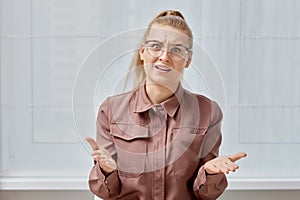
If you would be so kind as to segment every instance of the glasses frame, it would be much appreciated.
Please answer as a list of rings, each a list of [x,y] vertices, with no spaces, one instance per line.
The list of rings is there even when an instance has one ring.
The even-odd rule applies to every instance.
[[[144,44],[146,47],[148,54],[155,58],[160,57],[163,53],[163,51],[167,51],[169,57],[173,59],[169,54],[170,50],[169,52],[169,47],[167,48],[166,49],[165,44],[157,40],[146,40],[144,43]],[[156,56],[155,56],[149,52],[149,48],[148,43],[150,42],[156,42],[162,45],[163,49],[162,47],[160,55]],[[186,51],[184,57],[182,57],[177,61],[184,59],[186,60],[187,58],[187,54],[190,52],[192,52],[192,49],[185,46],[181,44],[175,44],[172,46],[178,46],[183,47]]]

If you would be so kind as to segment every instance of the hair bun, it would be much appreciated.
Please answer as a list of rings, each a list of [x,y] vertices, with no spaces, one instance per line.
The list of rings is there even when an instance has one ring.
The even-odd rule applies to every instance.
[[[159,14],[158,15],[156,18],[167,16],[176,16],[182,18],[184,20],[185,20],[183,16],[179,11],[170,10],[166,10],[164,11]]]

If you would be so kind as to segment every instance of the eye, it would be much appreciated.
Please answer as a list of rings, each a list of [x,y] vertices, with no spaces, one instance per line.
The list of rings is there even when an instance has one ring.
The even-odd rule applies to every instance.
[[[182,50],[180,47],[174,46],[175,47],[171,47],[170,50],[170,51],[174,53],[179,54],[183,51]]]
[[[162,49],[162,45],[158,43],[150,43],[150,47],[154,50],[158,50],[157,51]]]

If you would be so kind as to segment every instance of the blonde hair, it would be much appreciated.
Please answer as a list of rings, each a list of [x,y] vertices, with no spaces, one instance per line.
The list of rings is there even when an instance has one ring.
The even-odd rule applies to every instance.
[[[192,32],[190,28],[186,22],[185,19],[182,14],[178,11],[169,10],[165,10],[160,13],[155,17],[153,19],[149,24],[138,46],[138,48],[133,57],[130,65],[124,88],[126,88],[127,83],[130,76],[132,71],[134,71],[134,77],[133,88],[136,89],[140,86],[145,79],[146,77],[143,66],[143,62],[140,58],[140,53],[139,51],[144,43],[148,35],[153,24],[157,24],[171,27],[179,30],[185,34],[190,38],[189,43],[189,48],[192,48],[193,42],[193,37]]]

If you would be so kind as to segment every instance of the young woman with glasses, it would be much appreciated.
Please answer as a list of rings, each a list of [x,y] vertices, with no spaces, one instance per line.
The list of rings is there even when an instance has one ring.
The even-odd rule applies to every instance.
[[[97,136],[96,141],[90,137],[86,139],[92,147],[95,164],[90,173],[89,182],[90,190],[100,198],[107,199],[149,200],[154,199],[182,200],[197,199],[216,199],[223,193],[227,185],[226,174],[239,168],[234,162],[247,155],[243,152],[228,156],[218,156],[219,149],[221,142],[221,127],[222,113],[217,103],[201,95],[192,93],[182,87],[181,82],[184,69],[189,67],[193,54],[192,50],[193,36],[191,31],[184,18],[180,12],[167,10],[162,12],[151,21],[142,39],[140,46],[133,59],[130,69],[135,71],[135,86],[132,91],[107,98],[100,106],[97,119]]]

